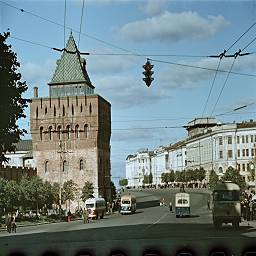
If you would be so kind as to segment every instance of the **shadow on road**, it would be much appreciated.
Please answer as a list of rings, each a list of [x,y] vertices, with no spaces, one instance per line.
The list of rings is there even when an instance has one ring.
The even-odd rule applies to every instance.
[[[154,207],[159,207],[159,200],[153,200],[153,201],[137,202],[137,209],[140,209]]]

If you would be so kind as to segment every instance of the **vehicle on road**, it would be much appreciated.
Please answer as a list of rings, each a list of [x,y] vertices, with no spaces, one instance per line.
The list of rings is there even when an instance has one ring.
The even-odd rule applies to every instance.
[[[89,214],[88,217],[91,218],[98,219],[99,216],[102,219],[104,217],[106,210],[106,203],[104,198],[90,198],[85,201],[85,206],[87,209]]]
[[[123,214],[131,214],[135,213],[136,209],[136,197],[130,194],[128,195],[123,195],[121,198],[121,208],[120,213]]]
[[[234,227],[239,227],[239,223],[241,222],[241,212],[240,193],[240,189],[238,185],[234,183],[230,182],[223,182],[221,183],[216,185],[216,186],[213,191],[212,196],[213,194],[213,205],[212,209],[213,223],[215,227],[219,227],[224,223],[232,223],[233,228]]]
[[[175,198],[175,210],[176,218],[179,217],[186,216],[190,216],[190,197],[189,193],[181,192],[183,193],[176,193]]]

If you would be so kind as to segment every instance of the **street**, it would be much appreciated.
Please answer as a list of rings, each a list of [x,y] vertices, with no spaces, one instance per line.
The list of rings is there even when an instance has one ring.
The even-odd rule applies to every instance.
[[[242,222],[239,229],[235,229],[230,225],[225,225],[220,229],[215,229],[212,224],[211,213],[207,208],[207,201],[209,194],[205,191],[190,191],[191,197],[191,216],[188,218],[176,218],[174,213],[169,211],[168,205],[170,200],[174,203],[174,196],[178,189],[171,190],[149,190],[130,192],[136,195],[137,199],[137,210],[135,214],[131,215],[122,215],[115,213],[112,215],[107,215],[101,220],[93,220],[88,224],[83,224],[82,220],[65,223],[50,224],[18,228],[16,235],[5,232],[0,232],[0,244],[1,252],[4,255],[11,252],[23,252],[29,255],[41,255],[45,252],[56,252],[60,255],[78,255],[86,252],[90,252],[94,255],[109,255],[112,249],[119,249],[123,251],[128,255],[142,255],[146,249],[155,249],[163,255],[174,255],[179,249],[184,247],[192,249],[198,255],[208,255],[211,248],[225,248],[232,255],[241,255],[241,251],[246,247],[254,244],[256,236],[256,224],[253,222]],[[159,199],[164,198],[168,206],[159,206]]]

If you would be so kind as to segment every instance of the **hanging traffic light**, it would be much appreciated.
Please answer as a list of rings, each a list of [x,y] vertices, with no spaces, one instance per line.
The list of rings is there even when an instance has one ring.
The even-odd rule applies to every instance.
[[[147,58],[147,61],[143,67],[145,70],[143,73],[145,76],[143,79],[143,80],[146,84],[149,87],[154,79],[152,76],[154,72],[153,70],[152,72],[152,69],[154,65],[151,65],[150,61]]]

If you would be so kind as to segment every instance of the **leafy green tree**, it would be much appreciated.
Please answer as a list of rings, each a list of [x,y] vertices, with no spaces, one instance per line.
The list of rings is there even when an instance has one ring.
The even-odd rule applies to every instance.
[[[122,186],[127,186],[128,184],[128,179],[122,179],[120,180],[119,181],[119,185]]]
[[[6,209],[7,204],[6,195],[6,185],[7,181],[5,179],[1,178],[0,179],[0,209],[1,213],[4,213]]]
[[[163,183],[167,183],[168,181],[168,174],[166,173],[162,173],[161,176],[161,182]]]
[[[246,186],[245,180],[244,180],[242,176],[239,172],[239,171],[231,167],[229,167],[224,175],[223,174],[222,180],[225,181],[230,181],[237,184],[240,188],[241,189],[243,190]]]
[[[168,174],[168,182],[174,182],[175,180],[175,175],[174,170],[171,170]]]
[[[201,167],[200,169],[196,169],[196,174],[195,174],[197,181],[198,179],[201,183],[205,178],[206,176],[206,170],[205,172],[204,168]]]
[[[12,180],[6,182],[5,191],[5,193],[6,207],[8,211],[13,211],[20,206],[20,202],[21,196],[20,187],[17,183],[16,181]]]
[[[88,198],[89,198],[93,196],[94,189],[93,185],[94,184],[88,181],[87,180],[84,184],[83,189],[82,187],[82,191],[81,198],[84,203]]]
[[[1,89],[3,93],[0,94],[0,111],[1,115],[0,130],[0,166],[3,162],[7,162],[8,160],[5,156],[5,154],[8,150],[10,152],[15,150],[14,143],[17,143],[20,139],[20,137],[26,133],[26,129],[20,129],[17,124],[17,119],[26,117],[24,111],[28,104],[29,100],[22,97],[22,95],[28,88],[25,82],[21,82],[21,74],[16,71],[21,66],[17,60],[17,55],[11,50],[11,46],[6,44],[6,40],[10,34],[9,32],[6,33],[0,34],[0,67]]]
[[[209,178],[209,186],[212,191],[216,185],[220,182],[218,176],[214,170],[211,170],[211,172]]]
[[[75,199],[76,196],[78,192],[78,188],[76,183],[72,180],[67,180],[69,181],[64,182],[63,187],[63,191],[62,196],[64,201],[68,201],[69,203],[69,211],[70,209],[70,202]]]
[[[116,199],[116,193],[117,195],[116,190],[116,188],[113,182],[111,180],[110,184],[111,188],[111,200],[114,201],[112,200]]]
[[[60,184],[56,182],[54,182],[51,187],[51,191],[53,202],[54,203],[59,205],[60,201]]]

